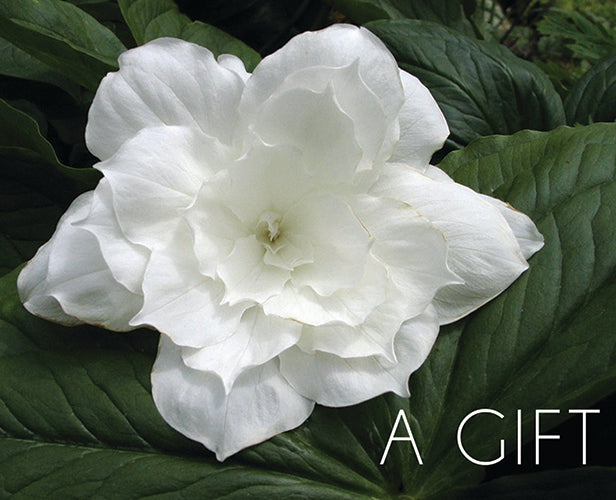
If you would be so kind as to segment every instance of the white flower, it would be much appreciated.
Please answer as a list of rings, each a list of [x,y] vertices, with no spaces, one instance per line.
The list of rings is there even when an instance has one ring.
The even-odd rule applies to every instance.
[[[401,70],[383,44],[367,30],[337,24],[323,31],[299,35],[276,53],[264,59],[250,76],[236,57],[224,54],[216,61],[207,49],[176,39],[159,39],[121,55],[119,71],[105,76],[92,104],[86,134],[88,148],[102,161],[95,166],[105,175],[95,190],[77,198],[60,221],[55,233],[20,274],[18,285],[25,307],[35,314],[63,324],[92,323],[120,332],[147,325],[163,333],[152,374],[153,395],[158,410],[171,426],[215,451],[219,459],[301,424],[310,414],[315,402],[329,406],[352,405],[389,391],[408,397],[408,376],[425,361],[441,325],[459,319],[500,293],[527,268],[526,259],[542,246],[542,238],[528,217],[456,183],[428,162],[449,133],[443,116],[427,89],[414,77]]]

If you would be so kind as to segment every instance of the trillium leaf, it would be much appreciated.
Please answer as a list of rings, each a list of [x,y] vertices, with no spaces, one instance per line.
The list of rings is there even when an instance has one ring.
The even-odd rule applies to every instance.
[[[612,392],[616,378],[616,313],[611,305],[616,298],[616,235],[612,219],[616,204],[616,124],[597,124],[592,126],[572,128],[562,127],[547,133],[524,131],[509,137],[495,137],[478,140],[464,150],[450,154],[440,166],[457,181],[507,201],[533,218],[545,238],[545,247],[530,260],[530,268],[505,292],[466,320],[441,330],[437,343],[427,362],[411,380],[411,408],[418,427],[419,448],[423,450],[424,467],[409,466],[410,474],[405,478],[408,491],[421,498],[478,480],[481,468],[464,459],[455,445],[457,427],[466,415],[480,408],[493,408],[506,416],[502,420],[493,415],[478,416],[465,427],[463,435],[464,446],[470,455],[485,461],[498,458],[500,438],[505,440],[509,452],[516,448],[516,409],[522,409],[523,440],[529,440],[533,437],[534,410],[541,408],[561,409],[560,414],[544,416],[542,423],[546,427],[568,418],[568,408],[592,408],[593,403]]]
[[[191,22],[187,16],[181,13],[173,0],[118,0],[123,15],[135,39],[139,45],[160,37],[175,37],[201,45],[212,51],[215,56],[222,54],[233,54],[239,57],[244,63],[248,71],[252,71],[260,59],[259,54],[239,40],[213,26],[197,21]]]
[[[76,169],[65,166],[58,160],[52,147],[40,133],[37,123],[31,117],[0,100],[0,159],[2,166],[0,177],[3,189],[0,195],[0,273],[5,273],[33,255],[36,250],[46,239],[50,237],[63,210],[75,195],[93,187],[101,174],[93,169]]]
[[[425,21],[411,20],[387,20],[368,23],[367,27],[383,40],[396,58],[401,68],[418,77],[428,88],[440,106],[452,131],[448,142],[450,147],[461,147],[477,137],[495,134],[510,134],[523,129],[549,130],[565,123],[562,101],[545,75],[533,64],[519,59],[504,47],[493,43],[471,38],[437,24]]]
[[[458,0],[421,0],[417,1],[391,0],[334,0],[334,6],[354,21],[362,24],[371,21],[385,19],[418,19],[435,22],[454,29],[468,35],[473,35],[472,26],[465,16],[462,3]]]
[[[78,97],[78,86],[73,82],[57,73],[50,67],[33,57],[4,38],[0,38],[0,73],[7,76],[49,83],[62,89],[73,97]]]
[[[579,124],[586,124],[603,121],[608,122],[616,120],[616,56],[610,56],[600,62],[591,69],[575,84],[566,97],[564,103],[567,121],[570,125]]]
[[[103,76],[108,72],[117,68],[117,57],[125,48],[112,32],[74,5],[58,0],[7,0],[0,3],[0,30],[4,38],[27,53],[43,62],[77,83],[91,90],[95,90]]]

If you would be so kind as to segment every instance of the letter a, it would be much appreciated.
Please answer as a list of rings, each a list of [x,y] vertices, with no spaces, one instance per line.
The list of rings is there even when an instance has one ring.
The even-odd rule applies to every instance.
[[[404,411],[405,410],[400,409],[398,414],[396,420],[394,424],[388,441],[383,455],[381,460],[380,465],[384,464],[388,454],[391,445],[393,441],[411,441],[412,445],[418,461],[420,465],[424,465],[423,464],[421,457],[419,453],[418,448],[412,433]],[[396,437],[395,435],[400,419],[402,419],[406,428],[407,433],[409,437]]]

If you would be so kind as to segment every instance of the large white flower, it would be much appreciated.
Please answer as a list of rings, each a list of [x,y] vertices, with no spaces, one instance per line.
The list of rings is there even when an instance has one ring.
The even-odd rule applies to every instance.
[[[389,391],[408,397],[408,376],[425,361],[441,325],[459,319],[500,293],[527,268],[526,259],[542,246],[542,237],[526,216],[454,182],[428,162],[449,134],[446,122],[433,98],[417,79],[398,68],[391,54],[368,30],[338,24],[323,31],[299,35],[248,74],[238,58],[226,54],[216,60],[207,49],[180,40],[159,39],[121,55],[119,71],[104,77],[91,108],[86,133],[87,146],[102,161],[95,166],[105,175],[95,190],[77,198],[59,222],[56,232],[20,274],[18,285],[25,307],[37,315],[65,324],[92,323],[120,332],[147,325],[162,333],[152,377],[154,401],[165,420],[180,432],[214,450],[220,459],[304,422],[316,403],[331,406],[352,405]]]

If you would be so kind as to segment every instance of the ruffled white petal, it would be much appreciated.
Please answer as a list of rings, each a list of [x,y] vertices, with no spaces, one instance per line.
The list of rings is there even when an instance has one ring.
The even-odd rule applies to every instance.
[[[321,194],[304,198],[285,213],[282,219],[281,230],[282,234],[288,233],[294,236],[300,236],[311,242],[313,250],[312,262],[296,267],[291,274],[293,284],[297,287],[310,286],[318,295],[329,296],[338,290],[354,287],[358,284],[362,276],[368,253],[372,244],[372,239],[345,201],[328,194]]]
[[[395,350],[398,364],[391,364],[376,356],[353,358],[342,358],[325,352],[305,353],[298,347],[292,347],[280,355],[282,374],[300,394],[323,405],[337,407],[356,404],[389,391],[404,397],[410,396],[408,388],[408,376],[422,365],[428,355],[437,336],[439,328],[438,317],[434,309],[430,306],[425,313],[404,323],[395,339]]]
[[[354,139],[362,152],[362,159],[357,170],[370,169],[380,164],[390,156],[399,135],[398,117],[396,113],[386,113],[379,97],[366,85],[359,72],[359,60],[357,59],[343,67],[311,66],[290,74],[275,92],[258,111],[263,114],[266,108],[282,96],[302,90],[309,91],[318,95],[330,92],[335,107],[343,112],[352,122],[354,133]]]
[[[323,92],[319,93],[310,90],[294,88],[272,96],[259,110],[252,128],[266,144],[284,144],[294,146],[303,153],[304,163],[312,175],[316,176],[325,184],[344,182],[351,184],[354,173],[362,157],[362,152],[356,141],[353,122],[340,108],[334,96],[332,88],[328,86]]]
[[[33,259],[21,272],[18,281],[18,287],[21,299],[27,309],[34,314],[65,324],[73,324],[84,322],[98,325],[112,330],[123,331],[133,329],[129,322],[142,305],[143,296],[131,292],[115,280],[101,253],[97,240],[91,233],[78,226],[72,225],[75,221],[83,219],[89,212],[94,192],[88,192],[77,198],[60,220],[53,236],[37,253]]]
[[[421,171],[426,169],[433,153],[442,147],[449,134],[449,129],[443,114],[427,88],[415,77],[400,69],[400,76],[403,84],[405,101],[399,113],[400,136],[390,161],[404,163]]]
[[[325,30],[314,32],[305,32],[295,37],[281,49],[261,61],[246,84],[246,89],[243,95],[240,110],[243,119],[251,119],[257,108],[277,90],[289,76],[298,71],[317,66],[332,68],[346,67],[358,60],[358,72],[368,89],[379,98],[381,106],[386,116],[396,116],[403,102],[403,93],[397,63],[385,46],[377,37],[364,28],[359,28],[349,25],[334,25]]]
[[[234,55],[230,54],[222,54],[218,56],[217,61],[219,65],[235,73],[245,82],[247,81],[251,74],[246,71],[243,61],[238,57]]]
[[[94,235],[97,240],[103,257],[115,279],[133,293],[141,294],[141,287],[146,266],[149,258],[150,252],[142,246],[131,243],[122,232],[114,212],[112,191],[107,179],[103,178],[96,187],[88,214],[84,219],[74,222],[75,226],[81,227]]]
[[[464,284],[447,285],[437,293],[434,303],[442,324],[450,323],[470,313],[500,293],[512,283],[528,266],[520,247],[509,225],[499,210],[473,191],[456,183],[436,181],[408,167],[391,164],[373,189],[374,193],[399,199],[413,206],[443,233],[449,244],[448,264],[451,270],[463,280]]]
[[[168,245],[153,251],[145,273],[143,284],[144,302],[143,307],[131,322],[133,326],[150,326],[167,335],[177,344],[182,346],[201,347],[221,342],[237,330],[243,313],[252,303],[242,303],[232,306],[223,304],[224,288],[223,284],[199,273],[199,263],[190,250],[194,244],[188,227],[180,224],[170,236],[170,241]]]
[[[461,283],[460,278],[448,268],[448,242],[439,228],[422,215],[422,211],[409,203],[401,201],[364,195],[355,198],[354,209],[363,225],[374,239],[371,253],[385,265],[390,279],[404,295],[409,305],[407,319],[423,312],[432,301],[440,288],[452,283]]]
[[[256,444],[284,431],[297,427],[308,418],[314,407],[314,402],[299,395],[280,374],[277,358],[257,367],[248,370],[238,377],[230,393],[226,394],[221,381],[216,375],[187,367],[182,360],[181,349],[162,334],[158,354],[151,376],[154,401],[163,418],[174,428],[191,439],[201,442],[216,453],[217,458],[221,461],[245,447]]]
[[[164,243],[172,232],[182,211],[192,204],[195,195],[204,181],[228,162],[225,149],[219,142],[188,127],[159,127],[144,129],[128,141],[109,159],[95,165],[105,176],[111,186],[114,207],[121,230],[132,242],[143,245],[151,249]]]
[[[322,296],[316,293],[312,287],[298,287],[287,283],[280,294],[273,296],[263,303],[263,309],[266,314],[273,314],[281,317],[298,321],[307,325],[341,324],[356,326],[363,323],[372,311],[384,301],[386,297],[388,284],[387,272],[384,266],[368,257],[361,281],[354,287],[338,291],[328,296]]]
[[[290,271],[276,266],[269,265],[264,262],[264,257],[266,250],[261,242],[260,243],[254,234],[238,240],[228,258],[218,266],[217,273],[225,286],[224,303],[233,305],[243,301],[253,301],[257,303],[262,303],[272,296],[280,293],[284,285],[290,277]]]
[[[225,144],[230,144],[237,125],[237,107],[244,88],[244,82],[237,72],[237,67],[231,70],[216,62],[210,51],[198,45],[172,38],[161,38],[123,53],[119,58],[120,70],[109,74],[102,80],[89,112],[86,130],[86,142],[89,150],[102,161],[109,158],[126,142],[144,128],[175,125],[188,126],[216,138]]]
[[[265,316],[259,306],[255,306],[244,312],[242,319],[235,332],[226,339],[216,344],[197,349],[186,347],[182,349],[182,357],[186,366],[202,371],[216,373],[221,379],[228,394],[237,377],[250,368],[261,365],[269,361],[283,351],[297,342],[302,326],[296,322],[282,319],[276,316]]]

